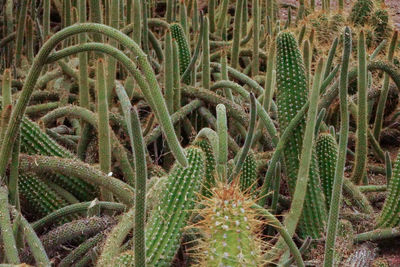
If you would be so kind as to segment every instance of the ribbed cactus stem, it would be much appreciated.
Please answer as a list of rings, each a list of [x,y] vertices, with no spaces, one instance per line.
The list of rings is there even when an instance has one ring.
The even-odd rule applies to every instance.
[[[216,161],[213,149],[210,143],[207,139],[200,138],[194,142],[194,145],[200,147],[203,152],[205,156],[205,177],[204,184],[202,190],[202,194],[208,198],[211,194],[211,188],[215,186],[216,179]]]
[[[352,181],[356,184],[360,184],[363,178],[366,174],[366,170],[368,147],[367,133],[368,129],[368,121],[367,102],[368,98],[367,85],[368,87],[367,76],[366,51],[365,42],[365,36],[363,31],[360,31],[358,38],[358,77],[357,87],[358,92],[357,119],[357,139],[355,153],[356,154],[354,170],[352,174]]]
[[[131,116],[132,132],[131,143],[135,157],[135,163],[136,185],[135,190],[135,238],[134,242],[135,252],[135,266],[146,266],[146,257],[145,234],[146,208],[146,189],[147,169],[145,153],[145,149],[138,112],[135,109],[131,108]]]
[[[331,202],[331,196],[333,187],[335,171],[335,166],[336,168],[338,150],[335,138],[331,134],[327,133],[322,133],[318,138],[316,144],[316,148],[318,159],[318,163],[319,169],[322,188],[324,192],[325,196],[327,209],[329,210]]]
[[[275,53],[276,46],[274,41],[270,44],[267,63],[267,68],[265,80],[264,95],[263,104],[264,110],[268,113],[271,105],[272,99],[275,89],[273,85],[274,73]]]
[[[107,99],[108,104],[111,104],[113,90],[115,86],[116,70],[116,61],[114,57],[110,56],[111,57],[107,57],[107,62],[106,66],[108,71],[103,73],[106,74],[105,83],[105,84]],[[110,26],[117,29],[119,28],[119,4],[121,0],[111,0],[110,2],[111,6],[110,7],[111,9]],[[112,46],[117,47],[118,43],[116,40],[110,38],[109,43]]]
[[[9,200],[10,204],[15,206],[19,211],[20,209],[20,204],[19,189],[18,185],[19,169],[19,163],[20,145],[21,141],[19,135],[13,147],[13,152],[11,157],[11,161],[9,179],[8,184],[9,196]]]
[[[386,184],[389,184],[390,181],[392,176],[393,171],[392,168],[392,164],[389,152],[387,150],[385,153],[385,168],[386,180]]]
[[[182,229],[187,223],[190,213],[194,206],[196,194],[200,188],[204,174],[204,159],[202,151],[195,147],[189,147],[187,151],[189,162],[188,168],[184,168],[177,166],[168,177],[167,185],[161,195],[161,200],[158,206],[153,210],[146,228],[147,263],[149,266],[158,265],[169,265],[179,247],[179,242],[182,235]],[[167,221],[163,218],[170,218]]]
[[[142,18],[141,5],[141,1],[145,1],[143,0],[133,0],[133,6],[131,10],[132,11],[133,27],[133,32],[132,36],[134,41],[139,45],[141,44],[142,38]],[[168,7],[172,5],[168,5],[168,4],[173,1],[168,1],[167,8]]]
[[[36,231],[40,231],[44,226],[50,225],[67,217],[71,215],[82,213],[88,210],[89,207],[94,203],[91,201],[89,202],[82,202],[63,207],[34,222],[31,224],[32,228]],[[108,210],[116,212],[120,212],[126,210],[126,206],[124,204],[112,202],[105,202],[99,201],[97,204],[100,210]]]
[[[325,245],[325,251],[324,266],[329,267],[334,266],[334,254],[339,212],[341,204],[341,200],[343,181],[344,169],[346,161],[346,157],[349,126],[349,119],[347,102],[348,72],[348,68],[351,54],[352,42],[351,31],[349,27],[346,27],[344,31],[344,46],[341,71],[339,83],[340,111],[341,119],[341,123],[338,154],[333,185],[333,189],[331,197],[331,206],[329,212],[327,235],[327,239]]]
[[[88,78],[89,77],[88,70],[88,53],[84,52],[78,55],[79,59],[79,106],[89,109],[90,107],[89,83]],[[81,139],[79,141],[77,151],[79,158],[83,160],[85,157],[87,146],[90,140],[90,129],[88,125],[82,124],[83,126],[81,135]],[[87,0],[78,0],[79,22],[81,23],[85,23],[87,14]],[[81,45],[87,42],[87,34],[82,32],[79,36],[79,44]]]
[[[314,169],[311,169],[317,167],[312,165],[314,150],[313,150],[314,130],[316,122],[317,108],[319,96],[319,86],[323,64],[323,60],[321,59],[318,64],[314,78],[310,99],[310,105],[307,116],[307,121],[305,130],[303,143],[296,184],[293,196],[291,207],[288,215],[285,220],[285,225],[289,232],[293,235],[303,210],[303,204],[322,205],[321,192],[318,184],[311,180],[319,173]],[[316,218],[313,218],[314,223],[307,222],[308,218],[306,217],[308,215],[309,211],[305,210],[303,220],[303,230],[308,233],[312,234],[316,236],[320,235],[323,230],[326,216],[324,207],[321,207],[314,211]],[[308,191],[308,197],[311,197],[312,204],[305,202],[307,189],[307,183],[310,179],[310,185],[316,187],[313,188],[314,192]],[[295,40],[293,36],[293,44]],[[314,177],[307,177],[314,175]],[[319,204],[315,204],[316,201]],[[315,220],[319,220],[316,223]]]
[[[332,43],[331,47],[329,51],[328,58],[326,62],[326,65],[324,71],[323,79],[326,80],[328,77],[331,71],[331,67],[334,59],[335,53],[336,55],[336,50],[339,42],[339,38],[337,36]]]
[[[311,48],[309,40],[305,40],[303,43],[303,57],[305,68],[307,79],[309,81],[311,73],[311,63],[312,57]]]
[[[181,25],[182,24],[174,23],[170,25],[170,28],[173,39],[175,39],[177,43],[178,47],[179,55],[179,63],[180,75],[184,75],[183,74],[189,65],[191,56],[190,54],[190,50],[187,38],[185,34],[184,30]],[[188,76],[183,82],[186,84],[190,84],[190,76]]]
[[[81,244],[67,255],[59,264],[60,267],[67,267],[78,261],[79,258],[83,256],[91,249],[98,244],[103,240],[105,236],[103,233],[100,233],[95,236],[91,238],[88,239]]]
[[[220,9],[219,18],[218,16],[217,34],[221,36],[223,32],[226,27],[226,16],[228,8],[229,0],[223,0],[222,3],[222,8]]]
[[[292,202],[295,206],[299,205],[298,201],[301,200],[300,209],[291,209],[294,217],[288,232],[293,233],[297,223],[297,216],[301,214],[302,205],[305,197],[304,208],[303,214],[300,225],[301,233],[305,235],[319,236],[323,231],[326,214],[322,191],[320,185],[316,156],[313,151],[310,163],[307,157],[310,151],[306,150],[306,158],[301,157],[301,147],[310,146],[307,148],[312,149],[312,145],[314,132],[314,127],[310,136],[304,133],[309,123],[303,119],[285,145],[284,153],[286,166],[288,175],[289,188],[292,195],[297,192],[299,199]],[[280,32],[277,38],[277,94],[278,116],[280,126],[282,130],[286,129],[291,121],[302,107],[307,101],[308,92],[307,85],[307,81],[302,60],[296,39],[290,32]],[[301,177],[309,177],[309,186],[299,190],[295,183],[300,181],[305,182]],[[314,76],[313,90],[319,90],[320,80],[316,72]],[[300,159],[306,160],[300,173]],[[315,124],[313,113],[311,113],[311,121]],[[302,174],[304,170],[309,170],[309,174]],[[305,145],[306,139],[309,144]],[[311,109],[311,103],[310,103],[309,113]],[[307,186],[301,183],[300,186]]]

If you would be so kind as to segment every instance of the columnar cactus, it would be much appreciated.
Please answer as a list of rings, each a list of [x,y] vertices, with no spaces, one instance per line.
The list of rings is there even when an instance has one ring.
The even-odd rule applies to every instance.
[[[291,32],[281,32],[277,38],[277,93],[278,121],[283,132],[297,113],[307,101],[308,91],[307,79],[305,73],[302,57],[298,47],[297,41]],[[313,152],[309,175],[309,178],[303,214],[300,221],[301,236],[306,236],[319,237],[323,232],[326,219],[326,212],[323,195],[319,180],[318,165],[315,152]],[[285,145],[284,156],[288,179],[290,193],[294,194],[299,166],[299,162],[306,123],[304,118]]]
[[[194,207],[196,195],[203,181],[204,171],[204,156],[201,150],[195,147],[190,147],[186,151],[189,164],[187,168],[178,167],[174,169],[168,178],[167,185],[161,196],[161,201],[150,216],[146,231],[147,263],[152,266],[166,266],[170,264],[180,244],[180,240],[182,236],[182,229],[186,224],[192,209]]]
[[[200,243],[197,256],[201,266],[262,266],[261,250],[263,243],[261,239],[260,233],[262,222],[257,219],[257,213],[251,207],[254,203],[248,196],[242,193],[238,184],[232,183],[229,185],[220,184],[214,189],[211,197],[206,199],[201,203],[206,206],[198,212],[204,219],[194,226],[199,228],[204,238]]]
[[[199,147],[204,152],[205,158],[205,176],[204,183],[202,191],[203,196],[210,196],[211,194],[211,188],[215,186],[216,178],[216,162],[214,154],[211,146],[209,142],[205,139],[200,139],[195,142],[194,145]]]
[[[257,189],[257,163],[252,153],[249,153],[243,163],[242,169],[240,177],[240,187],[242,191],[247,191],[252,192],[256,187]]]
[[[185,33],[180,23],[172,23],[170,27],[171,32],[172,36],[177,42],[177,43],[179,50],[179,60],[180,76],[181,74],[182,76],[186,69],[189,65],[191,56],[190,51],[189,45],[185,35]],[[187,78],[183,81],[187,84],[191,83],[190,82],[190,76],[187,76]]]
[[[331,200],[331,196],[333,185],[335,172],[335,168],[337,160],[338,149],[336,141],[332,135],[328,133],[323,133],[318,137],[316,145],[316,149],[318,160],[318,164],[321,182],[322,188],[325,194],[326,202],[327,209],[329,209]]]

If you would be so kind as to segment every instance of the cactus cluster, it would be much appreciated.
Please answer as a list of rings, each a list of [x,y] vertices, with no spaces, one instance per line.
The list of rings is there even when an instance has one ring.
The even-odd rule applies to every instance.
[[[400,237],[400,156],[396,134],[400,133],[397,92],[400,88],[400,71],[398,67],[398,33],[392,24],[392,12],[385,4],[372,0],[343,1],[315,0],[288,3],[275,0],[208,0],[170,0],[156,1],[134,0],[35,0],[25,1],[3,0],[0,8],[0,266],[11,266],[265,266],[388,266],[381,241]]]

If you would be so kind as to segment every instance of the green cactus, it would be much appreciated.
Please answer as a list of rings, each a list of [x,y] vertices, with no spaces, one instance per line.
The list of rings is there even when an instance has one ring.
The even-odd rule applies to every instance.
[[[21,148],[22,152],[30,154],[37,154],[51,156],[56,156],[66,158],[74,158],[75,156],[67,150],[59,145],[45,133],[40,129],[39,125],[25,117],[23,117],[21,125]],[[94,187],[83,181],[73,177],[69,177],[58,175],[54,177],[54,181],[61,186],[70,192],[80,200],[90,200],[94,198]]]
[[[194,226],[199,228],[205,238],[200,243],[199,247],[198,260],[201,266],[262,266],[261,252],[262,244],[260,233],[260,227],[262,223],[258,220],[255,210],[251,208],[254,203],[245,195],[241,191],[237,184],[233,183],[229,185],[219,184],[213,191],[213,196],[203,201],[205,208],[200,210],[200,215],[204,218],[200,223]]]
[[[356,26],[359,25],[363,25],[367,23],[370,17],[372,12],[373,12],[374,4],[373,0],[359,0],[354,3],[350,13],[349,20],[355,24]]]
[[[147,262],[150,266],[168,266],[171,262],[179,246],[180,240],[182,236],[182,228],[186,224],[191,211],[194,205],[194,201],[203,179],[205,162],[202,151],[198,148],[192,147],[186,150],[187,156],[189,163],[188,168],[176,167],[168,177],[167,187],[162,193],[159,206],[155,208],[149,219],[146,232]]]
[[[18,185],[19,191],[25,200],[25,202],[32,210],[35,214],[35,216],[42,217],[50,213],[63,207],[69,205],[64,199],[59,196],[45,183],[37,177],[33,175],[29,175],[19,174]]]
[[[254,191],[257,187],[257,162],[254,157],[253,153],[249,153],[246,158],[243,164],[241,173],[240,178],[240,187],[242,191],[246,192],[250,192]]]
[[[203,152],[198,147],[191,147],[186,150],[189,165],[185,168],[177,165],[172,169],[172,173],[168,177],[164,189],[160,194],[161,198],[157,206],[153,210],[150,216],[146,229],[146,246],[147,264],[150,266],[170,266],[171,263],[179,247],[181,238],[183,234],[182,229],[186,224],[192,209],[194,208],[196,193],[200,188],[205,173],[204,168],[205,162]],[[134,255],[133,251],[128,251],[115,258],[114,263],[118,266],[134,266]]]
[[[212,147],[209,142],[205,139],[200,139],[195,142],[194,141],[194,145],[200,147],[203,152],[205,156],[205,176],[204,183],[202,191],[203,196],[210,196],[211,194],[211,188],[215,186],[216,176],[216,162]]]
[[[329,210],[331,199],[331,195],[333,186],[338,150],[337,144],[335,138],[331,134],[327,133],[322,133],[318,138],[316,144],[316,149],[318,160],[318,164],[320,175],[321,185],[325,195],[327,209]]]
[[[297,113],[307,101],[308,92],[307,79],[305,73],[303,62],[295,37],[289,32],[281,32],[277,38],[277,94],[278,120],[282,133]],[[315,152],[313,152],[309,174],[310,174],[308,183],[304,209],[300,222],[301,235],[306,236],[319,237],[323,232],[326,219],[326,212],[323,195],[319,180],[318,165]],[[305,119],[303,119],[286,144],[284,150],[284,157],[287,173],[290,193],[293,194],[296,186],[297,174],[299,167],[299,159],[301,151],[304,133],[306,124]]]
[[[170,27],[171,32],[172,36],[177,42],[177,43],[179,50],[179,60],[180,76],[181,74],[182,76],[186,69],[189,65],[191,57],[189,45],[182,27],[181,24],[177,23],[173,23]],[[190,76],[187,76],[184,81],[184,83],[189,84],[190,84]]]

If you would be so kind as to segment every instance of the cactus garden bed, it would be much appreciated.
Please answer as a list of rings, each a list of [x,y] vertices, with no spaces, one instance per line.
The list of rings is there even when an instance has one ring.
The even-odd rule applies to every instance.
[[[400,36],[400,2],[393,0],[284,0],[22,0],[2,0],[0,7],[0,266],[206,266],[215,267],[226,266],[400,266]]]

